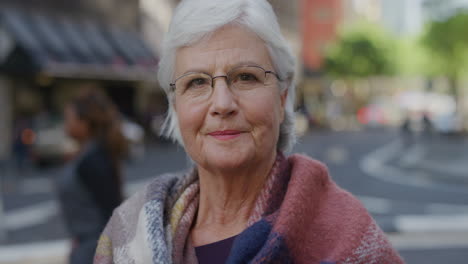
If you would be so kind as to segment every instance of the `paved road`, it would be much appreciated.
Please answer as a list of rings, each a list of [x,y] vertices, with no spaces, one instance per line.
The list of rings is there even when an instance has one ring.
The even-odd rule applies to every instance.
[[[370,130],[363,132],[318,132],[310,133],[301,138],[294,151],[307,154],[326,163],[335,181],[344,188],[350,191],[361,199],[383,229],[389,232],[391,240],[409,263],[463,263],[468,257],[468,219],[468,175],[460,174],[464,167],[450,166],[458,168],[446,172],[446,159],[455,160],[452,156],[461,157],[467,152],[453,151],[462,141],[449,142],[434,140],[420,144],[401,144],[395,131]],[[4,203],[10,228],[7,241],[2,245],[16,245],[28,242],[57,241],[65,239],[66,235],[53,194],[51,181],[60,171],[55,169],[39,173],[35,171],[23,180],[16,182],[8,180],[4,192]],[[130,192],[153,175],[185,168],[188,162],[182,149],[169,144],[162,144],[149,149],[146,157],[128,165],[126,174]],[[32,215],[35,221],[17,221]],[[63,243],[54,246],[63,248]]]
[[[454,151],[453,145],[460,145],[462,140],[444,139],[431,139],[432,145],[423,140],[422,146],[418,144],[402,145],[397,132],[376,130],[364,132],[338,132],[331,135],[327,133],[314,133],[306,135],[296,147],[296,151],[306,153],[326,163],[335,181],[341,186],[361,198],[382,228],[387,231],[410,231],[409,235],[395,234],[389,237],[409,263],[462,263],[468,259],[468,207],[468,165],[464,164],[464,175],[455,175],[448,173],[444,166],[444,162],[468,154],[468,148],[462,153]],[[371,175],[362,164],[365,159],[378,159],[379,154],[385,166],[377,167],[376,175]],[[433,164],[442,163],[437,170],[424,167],[423,171],[419,165],[430,160]],[[404,161],[414,159],[413,164]],[[464,148],[458,146],[457,151]],[[421,148],[424,150],[413,151]]]

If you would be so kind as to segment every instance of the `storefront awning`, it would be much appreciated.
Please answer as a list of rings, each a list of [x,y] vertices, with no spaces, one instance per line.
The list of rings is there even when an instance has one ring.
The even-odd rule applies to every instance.
[[[25,12],[15,9],[0,10],[0,26],[10,34],[15,42],[15,48],[4,61],[0,67],[2,71],[22,74],[27,73],[41,73],[52,77],[115,80],[126,80],[135,81],[144,80],[155,81],[157,59],[141,38],[137,32],[122,29],[114,25],[102,24],[88,19],[74,20],[63,17],[57,17],[46,14]]]

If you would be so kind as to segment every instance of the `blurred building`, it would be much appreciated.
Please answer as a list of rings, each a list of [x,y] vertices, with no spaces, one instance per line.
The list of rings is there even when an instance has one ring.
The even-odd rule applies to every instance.
[[[393,33],[400,36],[417,34],[421,32],[426,22],[433,20],[438,20],[443,19],[453,14],[462,9],[468,9],[468,0],[378,0],[348,0],[343,2],[344,5],[343,20],[345,24],[350,24],[358,20],[363,19],[380,24]]]
[[[278,19],[282,32],[291,48],[294,54],[297,59],[296,68],[296,74],[297,72],[296,81],[301,83],[303,70],[303,65],[301,59],[303,52],[303,36],[301,32],[300,25],[300,9],[301,1],[295,0],[291,1],[275,0],[269,0],[270,4],[272,5],[274,10],[277,15]]]
[[[338,27],[342,20],[343,16],[343,4],[341,0],[306,0],[301,2],[300,12],[302,37],[303,54],[302,59],[305,67],[310,75],[320,74],[323,61],[323,55],[327,46],[336,38]]]
[[[382,0],[382,7],[381,12],[383,25],[388,29],[394,33],[398,35],[410,35],[420,33],[422,29],[424,23],[423,16],[423,9],[422,0],[414,0],[410,1],[404,0]]]
[[[141,18],[138,0],[87,0],[77,1],[43,0],[39,1],[31,0],[0,0],[0,130],[13,132],[18,120],[26,120],[30,124],[32,119],[45,116],[60,115],[65,100],[83,86],[96,86],[106,90],[125,115],[133,118],[137,117],[138,104],[149,90],[155,86],[155,71],[157,64],[157,58],[140,36]],[[0,139],[0,159],[6,155],[17,137],[14,132],[10,135],[2,132]]]
[[[444,19],[452,15],[458,11],[462,9],[466,10],[468,7],[468,0],[446,0],[442,1],[438,0],[422,0],[423,14],[425,21],[436,20]]]
[[[155,52],[161,52],[162,44],[162,37],[167,30],[172,16],[173,10],[179,1],[173,0],[140,0],[141,20],[142,32],[145,38],[148,42]]]
[[[360,20],[365,20],[377,23],[380,23],[382,19],[382,13],[384,12],[382,9],[382,0],[342,0],[343,6],[342,10],[343,14],[343,19],[342,23],[345,25],[349,25],[354,23]]]
[[[341,24],[345,17],[346,12],[344,12],[348,1],[336,0],[305,0],[299,1],[300,5],[299,8],[300,30],[302,37],[302,55],[300,58],[302,62],[304,75],[302,80],[299,84],[297,94],[297,106],[299,110],[305,117],[311,125],[322,125],[325,113],[326,105],[326,92],[329,85],[324,77],[323,66],[323,60],[326,49],[336,38]]]
[[[162,39],[160,38],[161,34],[164,34],[167,30],[172,17],[173,10],[180,1],[181,0],[141,0],[140,5],[142,16],[142,28],[145,38],[152,44],[151,47],[155,48],[156,52],[160,52]],[[300,1],[296,0],[291,1],[277,0],[269,0],[278,18],[282,31],[293,50],[299,57],[301,53],[302,41],[299,26],[299,21],[298,17],[299,11]]]

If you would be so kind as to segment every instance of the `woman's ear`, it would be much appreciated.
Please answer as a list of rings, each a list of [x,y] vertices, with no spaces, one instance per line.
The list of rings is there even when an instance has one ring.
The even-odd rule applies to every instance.
[[[281,92],[281,103],[283,108],[285,108],[285,107],[287,100],[289,89],[291,86],[293,81],[293,77],[292,76],[288,74],[288,77],[284,80],[285,84],[285,90]]]
[[[285,110],[288,94],[289,89],[285,89],[284,91],[280,92],[280,96],[281,110],[281,122],[285,121],[284,120],[285,114],[286,108]]]
[[[289,89],[285,89],[285,90],[281,92],[280,96],[281,104],[281,105],[284,110],[287,101],[288,93]]]
[[[289,74],[288,73],[288,77],[284,80],[285,86],[286,87],[283,92],[282,90],[280,93],[281,109],[282,109],[281,114],[281,122],[284,121],[284,118],[286,110],[286,105],[288,98],[289,88],[291,87],[293,80],[293,76]]]

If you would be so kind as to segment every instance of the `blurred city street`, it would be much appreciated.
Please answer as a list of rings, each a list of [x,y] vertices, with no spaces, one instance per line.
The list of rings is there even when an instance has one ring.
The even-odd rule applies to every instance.
[[[410,144],[402,145],[398,131],[385,129],[371,129],[366,131],[352,132],[338,132],[322,131],[310,132],[302,137],[293,152],[305,153],[327,164],[336,182],[341,186],[360,198],[379,224],[389,235],[392,242],[401,253],[408,263],[460,263],[468,257],[468,168],[468,146],[468,140],[464,138],[433,137],[430,144],[421,144],[423,139],[416,139]],[[0,247],[0,263],[33,263],[18,261],[25,258],[24,250],[28,250],[28,256],[42,256],[44,262],[35,259],[34,263],[60,263],[68,249],[67,235],[64,228],[54,193],[53,180],[60,171],[56,169],[41,171],[30,169],[22,175],[4,177],[2,189],[4,204],[7,233]],[[181,170],[187,167],[188,163],[183,149],[169,143],[159,143],[148,146],[146,155],[140,159],[128,164],[126,170],[126,190],[129,195],[154,176],[166,172]]]
[[[327,164],[334,181],[360,199],[408,264],[467,263],[468,255],[468,77],[468,0],[268,0],[277,16],[280,28],[296,60],[294,82],[296,95],[294,108],[296,120],[295,131],[299,138],[292,153],[304,153]],[[76,129],[70,129],[70,109],[90,129],[92,122],[83,117],[90,107],[72,107],[71,101],[85,90],[101,93],[110,104],[94,103],[108,116],[106,123],[95,113],[87,114],[88,119],[97,118],[96,125],[105,125],[108,134],[88,133],[105,141],[112,154],[109,178],[103,173],[89,173],[88,184],[81,194],[86,194],[102,180],[107,188],[113,183],[115,188],[97,189],[93,195],[115,198],[108,214],[123,200],[120,173],[123,177],[125,197],[130,196],[158,175],[187,169],[191,164],[182,147],[161,138],[170,101],[156,74],[163,52],[164,36],[179,0],[109,0],[75,1],[50,0],[32,1],[0,0],[0,264],[66,264],[71,247],[82,244],[66,223],[81,216],[90,222],[76,224],[79,228],[101,223],[89,240],[94,241],[106,221],[98,221],[71,206],[63,206],[63,197],[80,191],[83,178],[60,193],[60,178],[79,176],[79,167],[94,167],[75,164],[90,138],[77,136]],[[121,174],[119,161],[128,155]],[[87,203],[95,209],[98,200],[93,198]],[[96,168],[105,166],[98,158]],[[95,157],[106,158],[102,151]]]

